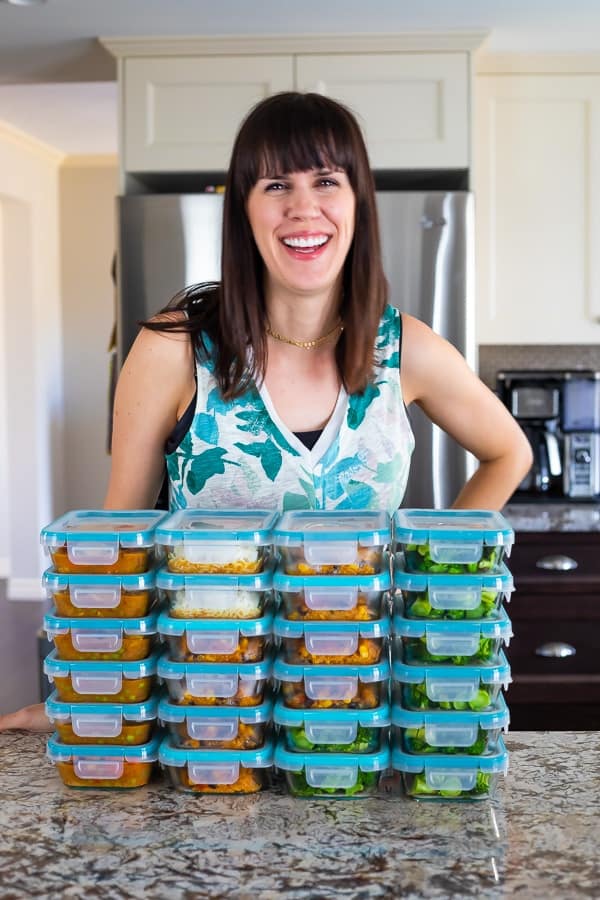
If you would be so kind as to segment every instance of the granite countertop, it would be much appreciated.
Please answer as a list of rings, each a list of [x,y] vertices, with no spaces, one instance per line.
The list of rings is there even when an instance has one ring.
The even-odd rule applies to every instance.
[[[78,791],[64,787],[44,753],[45,735],[0,734],[0,885],[2,898],[138,898],[264,900],[307,898],[478,898],[598,898],[600,889],[600,859],[597,840],[600,803],[600,733],[516,733],[506,736],[511,766],[495,801],[430,803],[389,796],[350,801],[292,799],[280,789],[245,797],[204,797],[178,793],[159,777],[147,787],[131,791]]]
[[[501,510],[516,531],[559,531],[600,532],[600,504],[592,503],[511,503]]]

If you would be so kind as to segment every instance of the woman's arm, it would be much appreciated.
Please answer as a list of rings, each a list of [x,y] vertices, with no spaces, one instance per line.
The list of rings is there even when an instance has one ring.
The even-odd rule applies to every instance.
[[[405,404],[416,402],[430,419],[479,460],[479,467],[452,504],[456,508],[501,509],[532,465],[532,452],[524,433],[502,403],[471,370],[462,356],[451,344],[433,332],[428,326],[411,316],[403,315],[401,378]]]
[[[45,713],[45,707],[43,702],[22,708],[15,712],[0,716],[0,731],[11,730],[21,730],[47,732],[53,730],[50,722]]]
[[[104,505],[106,509],[133,509],[154,508],[164,474],[164,445],[168,436],[192,399],[195,390],[193,352],[189,335],[175,332],[156,332],[143,328],[136,339],[120,373],[116,391],[113,421],[112,460],[110,479]]]

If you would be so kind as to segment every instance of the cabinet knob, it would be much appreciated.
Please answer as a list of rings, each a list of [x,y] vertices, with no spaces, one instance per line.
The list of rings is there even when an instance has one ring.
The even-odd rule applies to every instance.
[[[567,643],[556,641],[550,641],[539,646],[535,651],[536,655],[544,657],[563,658],[567,658],[576,655],[576,649],[571,645]]]
[[[577,561],[568,556],[559,554],[542,557],[536,563],[537,567],[545,570],[558,571],[570,571],[576,569],[578,565]]]

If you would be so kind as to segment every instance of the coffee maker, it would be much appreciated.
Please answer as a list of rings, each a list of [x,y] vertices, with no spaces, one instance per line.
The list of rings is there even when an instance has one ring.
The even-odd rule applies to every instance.
[[[497,393],[523,429],[531,444],[534,458],[533,465],[514,495],[513,500],[552,499],[592,500],[600,496],[600,373],[590,370],[523,370],[519,371],[502,371],[497,373]]]

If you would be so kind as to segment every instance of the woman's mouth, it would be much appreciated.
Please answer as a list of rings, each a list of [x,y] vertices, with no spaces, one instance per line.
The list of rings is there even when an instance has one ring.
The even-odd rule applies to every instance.
[[[320,234],[316,235],[291,236],[282,238],[281,241],[288,251],[295,257],[312,258],[319,255],[331,239],[331,235]]]

